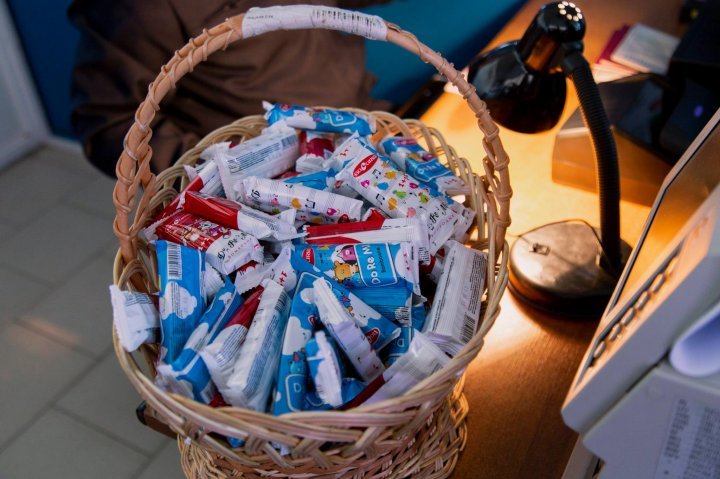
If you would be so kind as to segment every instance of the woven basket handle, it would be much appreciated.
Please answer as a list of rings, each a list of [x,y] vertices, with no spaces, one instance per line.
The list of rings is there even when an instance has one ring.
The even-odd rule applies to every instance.
[[[114,224],[114,231],[119,240],[122,255],[126,263],[136,258],[137,234],[147,218],[137,212],[145,211],[150,198],[156,191],[155,175],[150,170],[151,149],[149,143],[152,133],[150,126],[161,101],[180,79],[215,52],[238,40],[277,30],[319,28],[336,30],[393,43],[417,55],[424,61],[433,64],[439,72],[456,86],[477,118],[479,127],[484,134],[483,145],[489,161],[484,162],[490,194],[494,196],[497,204],[488,204],[494,211],[487,214],[496,220],[495,239],[499,248],[504,244],[505,230],[509,224],[509,201],[511,192],[507,169],[508,159],[498,136],[498,129],[490,117],[485,104],[477,95],[474,89],[456,69],[439,54],[418,41],[415,36],[376,16],[326,6],[295,5],[252,9],[246,13],[232,17],[192,39],[172,57],[149,86],[147,96],[136,111],[135,120],[124,140],[124,148],[116,167],[117,181],[114,193],[114,202],[117,212]],[[143,192],[138,204],[137,194]]]

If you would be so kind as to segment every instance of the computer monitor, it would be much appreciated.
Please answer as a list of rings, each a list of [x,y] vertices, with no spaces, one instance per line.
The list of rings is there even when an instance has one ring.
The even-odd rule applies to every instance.
[[[569,392],[562,410],[564,421],[578,432],[585,432],[636,382],[666,354],[674,339],[695,319],[720,298],[720,163],[720,109],[710,121],[667,176],[654,203],[641,236],[630,257]]]

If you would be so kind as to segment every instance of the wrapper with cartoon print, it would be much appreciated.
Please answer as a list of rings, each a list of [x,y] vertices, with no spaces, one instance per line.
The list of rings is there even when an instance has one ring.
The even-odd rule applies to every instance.
[[[470,189],[463,180],[458,177],[446,167],[440,163],[437,157],[420,146],[415,138],[409,137],[388,137],[378,143],[379,150],[399,168],[413,177],[434,187],[440,192],[451,196],[456,195],[466,195],[470,193]]]
[[[265,118],[270,126],[279,123],[283,123],[291,127],[306,130],[311,130],[319,132],[352,134],[357,133],[364,136],[373,134],[375,130],[374,117],[347,111],[323,108],[305,107],[287,104],[272,104],[268,102],[263,102],[263,107],[266,111]]]
[[[376,352],[353,318],[335,296],[331,288],[330,282],[323,278],[318,278],[314,283],[313,291],[315,302],[318,308],[320,320],[354,368],[356,372],[363,381],[368,382],[373,380],[384,371],[384,367]]]
[[[234,229],[219,225],[214,222],[183,211],[178,211],[172,215],[164,219],[156,228],[154,233],[157,238],[167,240],[206,252],[206,261],[223,274],[230,274],[250,261],[263,262],[263,248],[254,236]]]
[[[330,281],[334,295],[350,314],[366,336],[376,351],[381,350],[400,334],[400,329],[398,325],[368,305],[352,292],[345,287],[331,279],[314,266],[305,260],[290,247],[285,247],[274,262],[257,268],[240,278],[236,277],[235,284],[240,292],[247,291],[260,281],[266,278],[270,278],[284,287],[286,292],[295,295],[313,281],[319,278],[324,278]]]
[[[190,335],[198,324],[206,308],[206,301],[203,284],[203,275],[205,264],[205,252],[159,239],[155,244],[158,265],[159,287],[159,306],[161,338],[159,356],[159,360],[170,363],[177,359]]]
[[[456,234],[456,224],[464,218],[451,208],[446,198],[392,165],[366,142],[357,136],[352,136],[335,151],[334,157],[349,160],[335,177],[352,188],[373,205],[378,207],[393,218],[416,217],[422,218],[427,227],[430,243],[430,253],[434,254],[441,245]]]
[[[231,319],[233,315],[243,302],[242,296],[238,294],[232,282],[227,279],[225,284],[217,294],[201,318],[200,322],[188,339],[178,357],[172,362],[162,362],[157,365],[157,375],[154,381],[162,388],[206,404],[210,403],[217,391],[205,363],[199,353],[206,345],[212,342]]]

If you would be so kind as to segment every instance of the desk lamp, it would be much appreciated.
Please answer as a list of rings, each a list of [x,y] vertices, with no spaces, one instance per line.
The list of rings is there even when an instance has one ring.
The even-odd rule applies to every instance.
[[[599,316],[610,298],[622,268],[627,246],[621,243],[619,228],[619,177],[616,147],[607,116],[589,65],[582,53],[585,19],[581,10],[573,3],[565,1],[547,4],[542,7],[520,40],[507,43],[474,59],[469,66],[469,79],[488,106],[494,120],[507,128],[524,133],[534,133],[550,129],[559,121],[565,102],[567,75],[573,82],[580,101],[580,110],[591,135],[597,172],[600,208],[600,237],[590,225],[573,222],[560,222],[539,227],[519,237],[510,251],[510,290],[521,299],[535,307],[557,314],[576,316]]]

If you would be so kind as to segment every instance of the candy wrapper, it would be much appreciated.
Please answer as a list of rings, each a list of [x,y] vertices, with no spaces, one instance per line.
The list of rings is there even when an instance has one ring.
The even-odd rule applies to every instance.
[[[243,202],[270,213],[277,213],[286,208],[296,208],[297,212],[297,218],[305,222],[318,223],[335,223],[359,220],[363,206],[361,201],[303,186],[299,184],[290,184],[283,181],[272,180],[264,178],[249,177],[236,185]]]
[[[350,403],[364,391],[366,387],[366,384],[355,378],[343,378],[341,384],[341,390],[342,404],[344,405]],[[323,401],[317,391],[310,390],[307,395],[304,409],[311,411],[331,410],[336,408]]]
[[[300,282],[291,303],[290,314],[283,341],[282,354],[279,364],[272,411],[274,415],[278,415],[302,410],[304,406],[308,376],[307,365],[305,361],[305,346],[312,337],[317,317],[317,309],[313,303],[312,292],[312,285],[306,285]]]
[[[207,304],[209,304],[218,292],[225,284],[225,280],[222,274],[216,269],[206,262],[203,277],[203,286]]]
[[[364,404],[370,404],[403,395],[415,386],[435,372],[446,366],[450,362],[450,358],[425,335],[417,331],[406,354],[401,356],[374,382],[368,386],[365,395],[371,391],[378,388]]]
[[[332,135],[311,131],[302,131],[299,136],[300,154],[302,155],[297,159],[295,167],[298,172],[303,173],[310,173],[325,170],[326,168],[325,162],[331,157],[335,147]]]
[[[313,290],[316,304],[318,308],[320,320],[349,360],[360,377],[365,381],[371,381],[384,371],[384,366],[368,340],[347,310],[338,300],[332,290],[329,282],[322,277],[315,281]]]
[[[362,139],[352,136],[335,152],[334,157],[350,160],[342,170],[337,174],[336,179],[343,181],[372,204],[378,207],[393,218],[408,217],[420,217],[426,223],[430,240],[430,253],[432,254],[445,242],[456,234],[456,224],[463,220],[462,216],[451,209],[447,201],[436,197],[439,193],[423,185],[417,180],[395,168],[381,158],[377,152]]]
[[[310,188],[322,191],[331,192],[332,189],[335,183],[334,176],[334,170],[328,171],[317,171],[315,172],[302,174],[287,178],[283,178],[282,181],[289,184],[301,185]]]
[[[414,296],[414,304],[412,305],[410,319],[401,323],[401,333],[383,352],[382,358],[386,367],[389,367],[403,355],[406,354],[416,332],[421,331],[424,325],[426,318],[425,307],[422,300]]]
[[[280,122],[294,128],[332,133],[357,133],[363,136],[372,135],[375,131],[375,122],[373,117],[347,111],[328,109],[304,107],[285,104],[273,104],[263,101],[263,106],[266,111],[265,118],[270,125]]]
[[[158,238],[167,240],[206,252],[206,258],[209,264],[224,274],[229,274],[250,261],[263,262],[263,250],[255,237],[237,230],[221,226],[213,222],[185,212],[179,211],[165,219],[156,229],[155,233]]]
[[[173,362],[180,354],[187,340],[198,324],[206,306],[206,302],[203,285],[204,260],[205,256],[203,252],[177,244],[161,240],[156,242],[156,252],[158,264],[159,285],[160,289],[159,305],[161,336],[161,344],[159,359],[167,363]]]
[[[212,341],[231,319],[234,312],[239,308],[243,301],[242,297],[237,293],[233,284],[228,280],[203,315],[199,324],[188,339],[177,359],[170,363],[160,363],[157,367],[156,383],[166,390],[171,391],[207,404],[211,401],[216,392],[215,387],[211,380],[209,371],[199,353],[206,345]]]
[[[120,290],[116,285],[110,285],[111,302],[113,309],[113,323],[120,343],[126,351],[131,352],[137,350],[141,344],[155,342],[160,334],[159,314],[150,296],[145,293]]]
[[[255,210],[238,202],[215,196],[211,196],[193,192],[181,193],[183,198],[180,203],[183,211],[205,218],[225,227],[234,229],[249,234],[258,239],[273,238],[278,241],[286,241],[300,236],[292,223],[285,221],[277,216],[270,215],[264,212]],[[291,215],[294,223],[294,211]]]
[[[295,130],[282,124],[278,124],[265,129],[259,136],[233,146],[227,143],[217,147],[210,155],[217,166],[219,171],[226,197],[233,200],[239,200],[233,187],[237,182],[249,176],[257,176],[271,178],[291,169],[299,155],[298,140]]]
[[[235,281],[236,286],[240,292],[246,291],[265,278],[270,278],[283,286],[288,293],[296,296],[307,287],[311,287],[313,282],[319,278],[331,279],[289,248],[284,248],[274,263],[263,266]],[[353,317],[376,351],[380,351],[401,333],[398,326],[362,301],[359,297],[337,282],[332,281],[332,290],[336,297]],[[390,304],[395,304],[396,300],[385,296]]]
[[[318,225],[305,227],[306,236],[305,241],[312,244],[344,244],[367,243],[391,243],[410,242],[415,245],[417,254],[420,264],[430,264],[429,242],[426,224],[418,218],[408,218],[386,219],[376,215],[365,221],[347,223],[335,225]]]
[[[335,408],[343,405],[342,388],[343,370],[342,361],[333,340],[326,335],[324,331],[318,331],[312,339],[306,344],[307,361],[311,377],[317,393],[321,400],[325,403]]]
[[[362,300],[381,314],[389,319],[399,322],[408,320],[410,316],[411,299],[413,292],[420,294],[419,283],[418,261],[412,244],[408,243],[391,244],[377,243],[350,245],[307,245],[295,247],[301,256],[337,282],[348,288]]]
[[[263,288],[258,286],[249,294],[244,302],[237,310],[217,336],[210,343],[200,350],[200,355],[209,371],[212,380],[222,395],[227,389],[227,384],[232,373],[233,367],[239,355],[240,349],[244,342],[253,319],[259,306]]]
[[[281,286],[271,280],[265,280],[262,284],[264,289],[258,309],[233,369],[232,375],[227,382],[227,390],[221,391],[226,401],[234,406],[261,411],[266,410],[279,363],[283,336],[286,328],[291,301]]]
[[[440,192],[451,196],[456,195],[466,195],[470,193],[470,189],[461,179],[456,176],[446,167],[440,163],[437,157],[423,149],[414,138],[402,137],[388,137],[378,143],[379,149],[399,168],[413,177],[434,187]]]
[[[307,261],[338,282],[349,288],[379,288],[396,287],[405,289],[410,293],[415,292],[420,293],[417,284],[419,279],[418,262],[412,243],[361,243],[357,244],[323,245],[313,244],[295,247],[299,254]]]
[[[431,309],[428,315],[423,331],[448,353],[455,355],[471,340],[476,331],[480,314],[482,297],[487,266],[487,254],[483,252],[469,248],[457,242],[451,241],[444,262],[444,268],[440,278]]]

